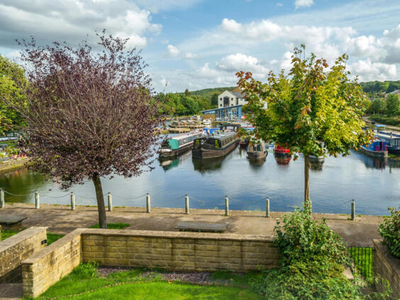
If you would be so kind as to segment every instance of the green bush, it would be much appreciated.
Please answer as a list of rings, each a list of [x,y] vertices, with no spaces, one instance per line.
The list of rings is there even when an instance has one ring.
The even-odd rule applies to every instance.
[[[294,213],[283,216],[283,226],[279,220],[274,230],[278,234],[274,244],[280,249],[281,257],[280,263],[284,267],[290,265],[296,262],[320,261],[322,267],[329,267],[329,264],[334,263],[350,265],[350,260],[346,246],[339,236],[329,228],[324,218],[320,223],[312,219],[311,209],[309,204],[305,204],[303,211],[296,208]]]
[[[329,229],[324,218],[321,223],[313,220],[309,203],[307,203],[302,210],[296,209],[294,213],[283,216],[282,224],[278,221],[274,230],[278,234],[274,244],[280,249],[280,269],[265,271],[264,276],[253,281],[252,286],[270,299],[361,299],[359,288],[343,276],[344,265],[350,265],[350,259],[345,245],[339,236]]]
[[[389,208],[391,215],[384,217],[384,221],[380,224],[379,228],[379,232],[383,239],[383,243],[387,246],[391,254],[396,257],[400,259],[400,231],[399,233],[400,227],[400,212],[393,207]]]

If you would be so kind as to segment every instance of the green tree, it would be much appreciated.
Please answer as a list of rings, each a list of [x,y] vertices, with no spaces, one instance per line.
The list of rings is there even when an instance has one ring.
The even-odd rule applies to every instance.
[[[6,132],[14,129],[22,124],[23,120],[20,114],[15,110],[10,107],[17,102],[21,103],[25,98],[25,94],[22,89],[27,86],[27,81],[24,74],[24,69],[19,66],[19,65],[0,55],[0,126],[0,136]]]
[[[390,82],[388,87],[386,91],[388,93],[392,92],[396,90],[400,89],[400,82]]]
[[[389,82],[379,82],[378,80],[375,84],[375,91],[378,92],[385,92],[385,94],[389,86]]]
[[[375,99],[372,103],[368,111],[368,113],[377,114],[379,114],[383,112],[385,107],[385,104],[383,100],[381,99]]]
[[[216,93],[212,95],[211,99],[211,103],[212,107],[217,107],[218,105],[218,93],[217,95]]]
[[[303,44],[300,49],[295,48],[292,58],[292,67],[287,77],[282,70],[278,77],[270,71],[267,84],[254,80],[251,73],[238,72],[239,85],[247,95],[250,103],[245,107],[247,119],[256,127],[255,136],[259,138],[289,147],[294,154],[300,153],[304,154],[304,200],[310,199],[309,184],[309,156],[348,155],[351,149],[359,148],[363,144],[369,141],[370,135],[362,130],[364,123],[362,119],[364,95],[360,86],[348,78],[349,73],[345,70],[346,55],[342,55],[329,70],[325,59],[316,59],[315,55],[303,60],[300,57],[304,49]],[[264,102],[268,102],[268,109],[264,109]]]
[[[400,104],[398,95],[391,94],[390,93],[386,99],[386,114],[390,116],[394,116],[399,114],[400,110]]]

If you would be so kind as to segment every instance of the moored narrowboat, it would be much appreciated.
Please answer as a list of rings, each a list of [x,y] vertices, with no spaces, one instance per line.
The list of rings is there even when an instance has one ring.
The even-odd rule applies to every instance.
[[[164,159],[168,158],[175,157],[191,149],[193,145],[193,141],[197,138],[203,137],[203,132],[197,131],[191,132],[175,136],[174,136],[163,141],[159,150],[159,158]]]
[[[388,153],[387,144],[385,141],[379,140],[377,140],[372,143],[368,145],[362,145],[359,150],[361,152],[369,156],[373,157],[384,158],[388,157]]]
[[[396,155],[400,155],[400,135],[390,132],[379,131],[375,133],[375,136],[381,140],[387,143],[387,147],[388,153]]]
[[[268,154],[266,147],[264,142],[260,142],[256,143],[250,142],[247,148],[247,157],[248,159],[261,160],[265,159]]]
[[[289,148],[285,148],[285,147],[280,145],[276,145],[274,149],[275,154],[289,154],[290,150]]]
[[[236,136],[236,132],[220,132],[219,134],[211,135],[205,138],[196,138],[193,143],[192,156],[195,158],[200,158],[204,159],[209,158],[214,158],[224,156],[231,152],[237,146],[239,142],[239,138]]]

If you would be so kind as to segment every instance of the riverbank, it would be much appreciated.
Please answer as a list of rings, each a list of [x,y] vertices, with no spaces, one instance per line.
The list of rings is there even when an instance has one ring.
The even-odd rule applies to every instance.
[[[146,213],[145,208],[133,207],[115,207],[112,212],[107,212],[107,223],[127,223],[131,225],[125,229],[140,230],[175,231],[178,223],[184,221],[222,223],[229,224],[225,232],[229,233],[272,236],[274,227],[277,219],[282,217],[285,213],[272,211],[270,219],[265,217],[265,212],[259,211],[231,211],[230,216],[224,216],[224,210],[195,209],[190,210],[190,214],[186,215],[183,209],[157,208],[152,208],[151,213]],[[91,206],[77,206],[74,212],[66,205],[57,205],[41,204],[40,209],[35,209],[34,204],[14,203],[6,203],[6,207],[0,210],[0,216],[15,215],[26,217],[22,224],[24,227],[41,226],[48,227],[48,231],[53,233],[66,234],[77,228],[86,228],[98,223],[97,207]],[[360,215],[353,221],[349,221],[349,215],[341,214],[326,214],[314,213],[313,218],[317,220],[325,218],[330,228],[342,237],[345,242],[352,246],[362,245],[367,246],[372,246],[372,239],[380,239],[377,228],[384,218],[378,216]]]
[[[0,175],[3,173],[15,170],[24,167],[24,164],[29,160],[26,158],[19,158],[17,159],[12,159],[5,161],[0,162]]]

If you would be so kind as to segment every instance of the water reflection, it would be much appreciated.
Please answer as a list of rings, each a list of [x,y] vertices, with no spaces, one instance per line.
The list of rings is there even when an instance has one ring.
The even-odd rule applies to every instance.
[[[276,159],[277,164],[282,165],[288,165],[292,157],[291,155],[284,153],[274,153],[275,161]]]
[[[322,171],[323,167],[324,161],[312,161],[314,162],[310,162],[310,169],[314,171]]]
[[[29,171],[25,167],[20,169],[0,174],[0,187],[4,187],[6,192],[6,196],[7,202],[27,202],[27,200],[33,197],[34,191],[39,189],[46,184],[46,177]]]
[[[171,169],[179,166],[179,164],[185,161],[190,158],[191,154],[191,151],[187,151],[187,152],[174,159],[167,159],[159,160],[160,164],[160,165],[163,169],[166,172]]]
[[[362,161],[367,168],[377,169],[381,169],[382,170],[386,168],[388,161],[388,159],[386,158],[378,158],[372,157],[358,153],[359,152],[352,152],[352,154],[351,155],[358,159]]]
[[[266,158],[262,159],[255,160],[253,159],[248,159],[250,167],[254,170],[258,171],[265,163],[266,162]]]
[[[192,162],[194,167],[194,169],[202,174],[208,173],[212,173],[220,169],[221,169],[224,159],[225,161],[225,156],[221,158],[202,159],[198,158],[192,158]]]

